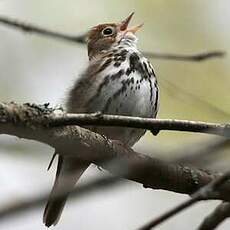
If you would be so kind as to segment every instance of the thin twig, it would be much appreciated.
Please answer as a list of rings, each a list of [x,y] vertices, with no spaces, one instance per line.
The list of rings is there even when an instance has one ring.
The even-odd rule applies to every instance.
[[[217,106],[199,96],[177,85],[165,78],[162,79],[163,87],[165,84],[165,88],[168,90],[165,92],[169,93],[168,92],[172,91],[173,95],[173,98],[177,98],[178,99],[186,104],[188,103],[188,101],[192,102],[192,106],[195,108],[198,106],[203,109],[208,109],[212,114],[215,113],[215,114],[224,118],[228,118],[230,117],[230,113],[226,111],[222,108],[220,108]]]
[[[25,113],[32,108],[38,109],[41,114],[43,110],[47,113],[46,116],[31,117],[33,123],[37,123],[40,125],[48,127],[60,127],[70,125],[75,125],[88,126],[86,125],[105,126],[128,127],[159,131],[160,130],[172,130],[177,131],[198,132],[218,135],[230,138],[230,124],[226,124],[212,123],[197,121],[180,120],[172,119],[158,119],[138,117],[125,116],[117,115],[108,115],[99,113],[83,114],[67,114],[62,111],[48,107],[49,104],[40,105],[27,103],[22,105],[19,105],[15,103],[0,103],[0,109],[7,110],[10,116],[2,117],[0,116],[0,123],[12,122],[12,116],[15,116],[14,112],[18,110],[22,113]],[[12,110],[12,108],[17,110]]]
[[[186,61],[199,62],[210,59],[215,58],[221,58],[225,56],[226,54],[225,52],[221,51],[214,51],[204,52],[196,54],[191,55],[181,54],[171,54],[163,53],[165,54],[159,53],[157,53],[147,52],[146,51],[142,53],[149,58],[169,60],[180,61]]]
[[[4,25],[8,26],[26,33],[33,34],[37,34],[42,36],[49,37],[56,39],[59,39],[65,41],[77,43],[84,44],[85,42],[86,35],[84,34],[78,36],[70,35],[63,33],[44,28],[42,27],[36,26],[30,23],[21,22],[21,21],[14,19],[10,19],[6,17],[2,16],[0,16],[0,23]]]
[[[18,201],[16,202],[4,207],[0,209],[0,220],[2,220],[10,217],[21,212],[22,212],[34,209],[42,205],[48,199],[49,195],[49,193],[43,193],[45,194],[40,194],[35,197],[24,199],[26,200]],[[106,178],[101,178],[88,183],[84,185],[77,186],[77,188],[71,192],[71,196],[76,199],[77,198],[82,198],[82,197],[90,194],[91,193],[96,192],[102,189],[108,188],[112,188],[112,186],[117,186],[119,182],[121,184],[121,180],[115,177],[104,177]],[[68,191],[60,191],[55,194],[55,198],[59,198],[63,196],[70,191],[66,190]]]
[[[18,110],[22,113],[26,113],[32,108],[37,109],[42,115],[42,111],[47,113],[46,116],[31,117],[31,122],[47,127],[60,127],[70,125],[74,125],[89,126],[87,125],[104,126],[127,127],[136,128],[159,131],[160,130],[186,131],[189,132],[198,132],[218,135],[230,138],[230,124],[226,124],[212,123],[197,121],[180,120],[172,119],[158,119],[138,117],[125,116],[117,115],[108,115],[99,113],[83,114],[67,114],[59,109],[54,109],[49,107],[49,104],[39,105],[26,103],[22,105],[19,105],[15,103],[0,103],[0,109],[6,110],[10,116],[1,117],[0,113],[0,123],[12,122],[12,117],[17,115],[13,113]]]
[[[206,144],[202,142],[202,144],[197,143],[197,146],[193,146],[195,145],[193,144],[190,149],[188,145],[186,148],[186,152],[185,149],[180,151],[183,152],[183,155],[171,159],[169,160],[175,163],[186,164],[187,164],[199,166],[199,167],[204,166],[204,163],[207,164],[207,160],[211,160],[214,159],[210,157],[215,156],[217,152],[220,152],[220,150],[225,149],[230,147],[230,139],[220,138],[213,138]]]
[[[214,197],[218,196],[219,188],[221,186],[230,178],[230,171],[229,171],[224,174],[218,178],[212,181],[205,186],[201,188],[196,192],[192,195],[190,199],[188,199],[170,210],[161,215],[160,216],[141,227],[139,230],[149,230],[157,226],[186,208],[187,208],[199,201],[202,200],[212,199]]]
[[[7,26],[20,30],[23,32],[32,34],[32,33],[40,35],[69,42],[79,43],[80,44],[84,44],[86,40],[86,33],[78,36],[71,35],[55,31],[45,28],[33,25],[34,24],[22,22],[16,19],[11,19],[7,17],[3,16],[0,16],[0,23]],[[143,53],[146,57],[165,60],[187,61],[199,62],[213,58],[222,58],[225,54],[225,52],[221,51],[217,51],[205,52],[193,55],[177,54],[158,53],[150,52],[143,51]]]
[[[180,120],[172,119],[159,119],[136,117],[125,116],[113,115],[107,115],[99,113],[94,113],[92,114],[70,114],[58,115],[51,118],[47,125],[53,127],[57,126],[74,125],[89,125],[112,126],[121,126],[151,130],[172,130],[177,131],[198,132],[205,133],[214,134],[227,137],[230,137],[230,124],[224,124],[212,123],[197,121]]]
[[[217,207],[211,214],[207,216],[199,227],[198,230],[213,230],[225,220],[230,217],[230,203],[228,202],[224,202],[217,206]]]
[[[177,214],[181,211],[191,206],[197,202],[199,201],[199,196],[195,196],[190,199],[188,199],[182,203],[178,205],[174,208],[166,212],[162,215],[155,219],[149,223],[137,229],[140,230],[149,230],[153,228],[162,223],[173,216]]]

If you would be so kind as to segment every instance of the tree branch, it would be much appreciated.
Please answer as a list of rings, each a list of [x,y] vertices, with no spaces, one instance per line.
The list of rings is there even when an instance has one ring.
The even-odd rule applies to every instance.
[[[174,163],[186,164],[199,166],[200,167],[204,166],[204,164],[207,164],[207,161],[212,161],[213,159],[212,157],[216,155],[217,152],[219,152],[224,149],[230,148],[230,139],[220,138],[213,138],[207,143],[200,144],[202,143],[197,143],[197,146],[192,146],[186,151],[182,149],[181,152],[184,153],[180,156],[175,157],[172,159]],[[189,146],[185,147],[188,148],[188,147]]]
[[[89,125],[112,126],[121,126],[151,130],[166,130],[177,131],[198,132],[218,135],[226,137],[230,137],[230,124],[224,124],[212,123],[196,121],[180,120],[172,119],[156,119],[148,118],[134,117],[114,115],[107,115],[99,113],[95,113],[91,114],[67,114],[53,117],[48,123],[49,126],[55,127],[66,125]]]
[[[21,138],[36,140],[49,145],[56,149],[58,153],[68,154],[96,164],[111,172],[112,174],[117,175],[117,170],[102,163],[113,158],[122,160],[122,164],[131,173],[124,178],[143,184],[146,187],[157,189],[164,189],[180,193],[191,194],[214,179],[221,175],[218,173],[212,173],[207,171],[165,162],[161,160],[136,152],[119,142],[115,141],[111,141],[104,137],[98,134],[77,126],[51,127],[47,126],[52,118],[52,117],[59,116],[57,111],[50,108],[46,105],[40,106],[27,104],[19,105],[13,103],[7,104],[0,104],[0,133],[3,134],[15,135]],[[221,196],[217,198],[229,201],[230,183],[226,183],[221,192]],[[76,149],[80,150],[76,153]]]
[[[0,16],[0,23],[9,27],[11,27],[15,29],[20,30],[23,32],[33,34],[37,34],[43,36],[61,40],[75,43],[84,44],[86,39],[86,33],[78,36],[71,35],[59,32],[33,25],[34,24],[22,22],[18,20],[14,19],[11,19],[4,16]],[[149,52],[145,52],[144,50],[143,54],[147,57],[151,58],[168,60],[185,61],[189,61],[198,62],[206,60],[213,58],[219,58],[224,57],[226,53],[222,51],[214,51],[201,53],[192,55],[176,54],[168,54]]]
[[[8,116],[5,116],[4,119],[0,117],[0,123],[11,122],[18,117],[27,113],[32,110],[36,111],[39,115],[28,117],[29,121],[39,126],[46,127],[61,127],[71,125],[92,126],[90,125],[103,126],[116,126],[125,127],[136,128],[159,131],[164,130],[178,131],[195,132],[213,134],[230,138],[230,124],[226,124],[212,123],[197,121],[180,120],[172,119],[156,119],[150,118],[134,117],[115,115],[108,115],[99,113],[85,114],[66,114],[61,107],[56,109],[50,108],[48,103],[46,104],[40,105],[25,103],[27,104],[20,105],[13,103],[6,104],[4,103],[0,103],[0,110],[7,112]],[[19,114],[14,114],[17,112]],[[0,112],[1,117],[1,111]]]
[[[198,229],[199,230],[213,230],[220,224],[225,220],[230,217],[230,203],[228,202],[224,202],[217,206],[217,207],[209,216],[208,215]]]
[[[11,217],[13,215],[18,214],[21,212],[31,210],[43,205],[44,202],[46,202],[49,196],[49,191],[48,193],[40,194],[34,197],[24,200],[15,202],[6,206],[2,208],[0,208],[0,220]],[[117,178],[113,177],[107,177],[103,178],[95,179],[94,181],[86,183],[85,185],[81,185],[79,186],[71,192],[71,197],[77,199],[78,197],[78,199],[91,193],[96,192],[102,189],[111,188],[112,186],[116,186],[120,184],[121,184],[121,180]],[[63,188],[63,190],[56,193],[54,198],[59,198],[69,193],[69,190],[64,190]]]
[[[190,199],[166,213],[143,228],[147,229],[160,223],[187,207],[202,199],[220,199],[226,201],[230,201],[229,193],[230,189],[229,173],[222,176],[220,173],[212,173],[204,170],[163,161],[134,151],[121,143],[117,141],[112,141],[98,134],[78,126],[70,125],[78,123],[103,125],[126,125],[129,127],[138,127],[142,128],[143,123],[141,118],[136,118],[129,120],[124,117],[103,115],[99,113],[91,115],[80,114],[78,118],[76,113],[68,116],[60,110],[56,110],[48,107],[48,104],[41,105],[29,104],[19,105],[15,103],[6,104],[0,103],[0,134],[9,134],[24,138],[36,140],[49,145],[55,148],[57,152],[71,155],[96,164],[106,169],[116,176],[125,178],[142,184],[146,187],[156,189],[163,189],[180,193],[192,194],[198,190]],[[3,217],[7,213],[24,208],[28,208],[34,202],[30,201],[29,203],[22,203],[22,206],[13,206],[0,213]],[[218,133],[229,133],[229,127],[227,126],[209,124],[209,127],[205,126],[206,129],[218,129]],[[120,163],[115,167],[105,163],[112,159],[119,160]],[[39,198],[34,203],[39,204],[43,201]],[[164,122],[159,124],[158,128],[161,129],[161,125],[165,126]],[[186,129],[189,129],[189,123],[185,123]],[[144,124],[147,128],[146,120],[143,118]],[[148,119],[147,122],[151,122],[154,119]],[[128,173],[123,174],[124,168]],[[80,150],[76,153],[76,149]],[[46,199],[44,195],[42,199]]]
[[[209,183],[205,186],[201,188],[196,192],[192,194],[190,199],[188,199],[175,207],[161,215],[157,218],[138,229],[140,230],[149,230],[157,226],[165,221],[171,217],[177,214],[181,211],[191,206],[197,202],[201,200],[204,200],[211,199],[218,196],[222,185],[230,178],[230,171],[223,175],[218,178],[215,179]]]
[[[57,39],[65,41],[77,43],[84,44],[85,42],[86,35],[84,34],[78,36],[70,35],[62,33],[48,29],[42,27],[36,26],[30,23],[20,22],[19,20],[11,19],[8,18],[3,16],[0,16],[0,23],[7,26],[15,29],[20,30],[23,32],[31,34],[37,34],[45,37],[49,37],[55,39]]]
[[[144,51],[146,52],[143,52],[145,56],[149,58],[169,60],[180,61],[186,61],[199,62],[214,58],[221,58],[225,56],[226,54],[225,52],[221,51],[214,51],[204,52],[196,54],[191,55],[181,54],[171,54],[163,53],[165,54],[160,53],[156,53],[148,52]]]

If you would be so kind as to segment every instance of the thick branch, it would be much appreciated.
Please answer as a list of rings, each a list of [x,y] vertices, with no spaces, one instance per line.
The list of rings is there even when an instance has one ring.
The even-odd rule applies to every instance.
[[[63,40],[64,41],[77,43],[84,44],[86,39],[86,34],[84,34],[77,36],[62,33],[48,29],[33,25],[34,24],[22,22],[18,20],[8,18],[4,16],[0,16],[0,23],[7,26],[27,33],[36,34],[43,36],[49,37],[55,39]],[[219,58],[224,56],[226,52],[220,51],[214,51],[210,52],[206,52],[192,55],[170,54],[157,53],[149,52],[143,52],[143,53],[146,57],[158,59],[172,60],[181,61],[191,61],[198,62],[206,60],[213,58]]]
[[[119,169],[102,164],[105,160],[116,159],[122,160],[121,167],[125,167],[131,173],[124,178],[143,184],[146,187],[157,189],[164,189],[180,193],[190,194],[219,176],[221,174],[215,173],[211,173],[206,171],[184,166],[167,163],[161,160],[147,156],[143,154],[135,152],[122,144],[115,141],[111,141],[100,135],[83,128],[76,126],[54,127],[44,127],[44,120],[48,125],[51,117],[56,112],[46,106],[48,105],[40,106],[26,104],[21,106],[14,103],[7,104],[0,104],[0,133],[5,134],[14,135],[23,138],[36,140],[47,144],[55,148],[58,153],[69,154],[94,163],[103,167],[115,175],[119,175]],[[219,198],[229,201],[230,183],[226,183],[221,190]]]

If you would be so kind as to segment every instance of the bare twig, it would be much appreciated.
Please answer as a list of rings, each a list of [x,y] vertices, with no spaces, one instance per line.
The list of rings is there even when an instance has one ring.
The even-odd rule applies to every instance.
[[[0,23],[7,26],[20,30],[23,32],[32,34],[37,34],[43,36],[49,37],[69,42],[84,44],[86,39],[86,33],[78,36],[70,35],[63,33],[58,32],[48,29],[33,25],[34,24],[22,22],[16,19],[12,19],[4,16],[0,16]],[[151,58],[168,60],[185,61],[189,61],[198,62],[206,60],[213,58],[220,58],[224,56],[226,52],[220,51],[214,51],[210,52],[206,52],[192,55],[170,54],[159,53],[149,52],[143,52],[143,54],[147,57]]]
[[[213,230],[220,224],[225,220],[230,217],[230,203],[228,202],[224,202],[217,206],[217,208],[208,216],[207,216],[198,229],[199,230]]]
[[[230,139],[220,138],[213,138],[207,143],[197,144],[197,146],[194,146],[192,147],[187,150],[186,154],[184,154],[185,150],[180,151],[183,152],[183,155],[175,158],[173,158],[170,160],[176,163],[189,164],[199,166],[203,166],[204,162],[206,163],[208,163],[204,160],[208,158],[208,159],[212,160],[211,156],[214,156],[220,150],[230,147]],[[186,148],[188,149],[188,146]]]
[[[215,105],[199,96],[177,85],[165,78],[163,78],[163,82],[162,80],[163,86],[168,90],[165,92],[170,92],[170,90],[173,94],[173,98],[176,98],[183,102],[188,103],[188,101],[192,102],[192,104],[194,108],[198,106],[199,106],[203,109],[208,109],[211,113],[215,113],[215,114],[224,118],[228,118],[230,117],[230,113]]]
[[[21,212],[27,211],[33,209],[34,209],[42,205],[48,199],[49,195],[49,193],[43,193],[45,194],[40,194],[32,198],[31,198],[13,203],[0,209],[0,220],[11,217],[12,216]],[[121,181],[120,179],[113,177],[104,177],[106,178],[102,178],[86,183],[88,184],[78,186],[75,190],[71,192],[72,197],[76,199],[78,198],[82,198],[82,197],[106,188],[112,188],[113,186],[117,186]],[[70,191],[67,190],[63,190],[56,193],[54,198],[58,198],[63,196]]]
[[[169,54],[163,53],[165,54],[160,53],[156,53],[148,52],[144,51],[146,52],[143,52],[145,56],[149,57],[149,58],[169,60],[180,61],[188,61],[199,62],[210,59],[215,58],[221,58],[225,56],[226,54],[225,52],[221,51],[214,51],[204,52],[197,54],[192,55],[180,54],[181,55],[175,54]]]
[[[198,132],[218,135],[230,138],[230,124],[224,124],[212,123],[197,121],[180,120],[172,119],[156,119],[150,118],[134,117],[115,115],[107,115],[99,113],[85,114],[67,114],[62,111],[58,109],[53,109],[48,107],[49,104],[40,105],[32,104],[27,103],[21,106],[14,103],[5,104],[0,102],[0,109],[6,110],[9,116],[5,116],[3,120],[0,113],[0,123],[12,122],[12,116],[15,116],[13,108],[18,110],[22,113],[27,113],[27,110],[33,108],[39,110],[41,114],[45,111],[47,113],[46,116],[31,117],[31,122],[36,123],[40,126],[47,127],[60,127],[70,125],[78,125],[85,126],[89,125],[102,126],[130,127],[151,130],[170,130],[177,131]]]
[[[174,208],[168,211],[162,215],[152,221],[147,224],[146,224],[138,229],[139,230],[149,230],[153,228],[162,223],[173,216],[177,214],[181,211],[191,206],[197,202],[199,201],[199,196],[195,196],[190,199],[188,199],[182,203],[178,205]]]
[[[199,201],[202,200],[212,199],[213,197],[217,197],[221,188],[220,188],[230,177],[230,171],[223,175],[207,184],[207,185],[199,189],[198,191],[191,195],[191,198],[183,202],[172,209],[159,216],[159,217],[139,228],[139,230],[149,230],[157,226],[186,208],[187,208]]]
[[[196,121],[178,120],[174,119],[156,119],[148,118],[134,117],[114,115],[106,115],[98,113],[92,114],[67,114],[53,117],[48,123],[48,125],[53,127],[57,126],[70,125],[89,125],[112,126],[121,126],[137,128],[152,130],[171,130],[178,131],[197,132],[213,134],[228,137],[230,136],[230,124],[224,124],[212,123]]]
[[[23,32],[33,34],[37,34],[42,36],[49,37],[66,41],[77,43],[84,44],[85,42],[86,35],[84,34],[78,36],[70,35],[62,33],[48,29],[37,26],[34,25],[30,23],[20,22],[19,20],[11,19],[8,18],[3,16],[0,16],[0,23],[7,26],[11,27],[15,29],[21,30]]]

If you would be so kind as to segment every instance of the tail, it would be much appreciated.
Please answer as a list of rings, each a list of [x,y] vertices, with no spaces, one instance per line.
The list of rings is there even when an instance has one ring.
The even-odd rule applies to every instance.
[[[51,192],[43,214],[43,221],[46,226],[49,227],[52,225],[56,225],[60,218],[61,214],[66,202],[68,196],[71,191],[73,190],[76,183],[84,171],[88,168],[89,164],[90,163],[75,158],[65,157],[59,156],[57,169],[55,181]],[[69,193],[62,197],[57,198],[53,198],[57,195],[57,193],[63,189],[66,191],[66,187],[69,192]]]

